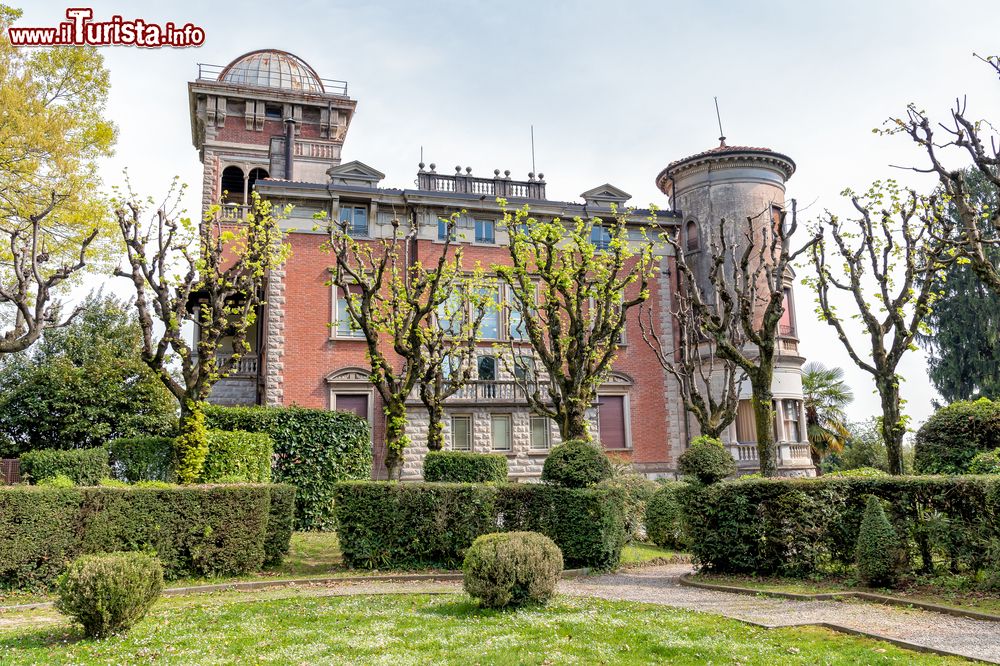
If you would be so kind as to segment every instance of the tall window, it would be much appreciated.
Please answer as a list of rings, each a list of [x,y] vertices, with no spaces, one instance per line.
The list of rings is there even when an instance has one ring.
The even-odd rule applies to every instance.
[[[234,204],[245,204],[244,190],[245,184],[244,173],[238,166],[228,166],[223,171],[220,184],[221,190],[221,199],[223,203]]]
[[[792,399],[786,399],[782,401],[782,406],[785,428],[784,427],[786,440],[792,442],[798,442],[802,441],[801,416],[800,401]]]
[[[437,236],[438,240],[446,240],[448,236],[448,228],[451,221],[439,218],[437,224]],[[453,241],[455,236],[454,232],[452,233]]]
[[[497,358],[492,355],[482,355],[478,357],[477,366],[478,373],[476,378],[483,383],[479,386],[478,397],[489,399],[496,398],[497,387],[495,383],[497,379]]]
[[[340,223],[346,223],[347,233],[352,236],[368,236],[369,232],[368,209],[364,206],[351,206],[349,205],[340,207]]]
[[[453,415],[451,418],[451,427],[452,449],[460,451],[470,451],[472,440],[471,415]]]
[[[453,336],[457,336],[461,331],[463,324],[465,313],[466,304],[460,289],[454,289],[444,301],[437,306],[436,314],[437,324],[444,332]]]
[[[522,381],[531,380],[535,377],[536,372],[535,367],[535,360],[533,356],[527,355],[518,355],[513,357],[513,374],[515,378]]]
[[[483,306],[486,311],[480,323],[478,331],[478,336],[480,339],[491,340],[499,339],[500,327],[499,291],[496,287],[479,289],[479,294],[484,297],[485,302]]]
[[[792,308],[792,297],[790,288],[784,288],[783,306],[784,310],[779,321],[779,335],[784,336],[795,336],[795,331],[794,318]]]
[[[475,220],[475,243],[495,244],[495,222],[492,220]]]
[[[530,448],[533,450],[548,450],[550,447],[550,436],[549,421],[548,417],[533,415],[530,418]]]
[[[740,400],[738,404],[736,419],[737,442],[742,443],[755,443],[757,439],[754,411],[750,400]]]
[[[592,226],[590,238],[592,244],[599,250],[605,250],[609,248],[611,240],[611,235],[610,230],[602,226]]]
[[[364,333],[357,326],[350,315],[347,304],[347,298],[344,292],[341,288],[337,287],[337,295],[335,316],[337,337],[345,337],[364,338]]]
[[[492,449],[498,451],[508,451],[512,450],[512,439],[511,414],[495,414],[491,416],[491,433]]]
[[[600,441],[606,449],[625,449],[628,445],[626,422],[626,416],[624,404],[624,396],[598,396],[598,410]]]
[[[695,221],[692,220],[687,223],[685,228],[686,240],[685,248],[689,251],[694,251],[698,250],[700,246],[699,242],[697,225]]]

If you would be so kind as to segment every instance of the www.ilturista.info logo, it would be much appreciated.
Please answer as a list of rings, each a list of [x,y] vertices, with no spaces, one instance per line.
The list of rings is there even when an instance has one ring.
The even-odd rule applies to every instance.
[[[111,46],[118,45],[150,48],[171,47],[181,48],[201,46],[205,40],[205,30],[190,23],[180,26],[170,21],[161,25],[140,19],[127,20],[119,15],[112,16],[109,21],[92,21],[93,10],[89,8],[67,8],[66,15],[68,21],[62,22],[56,27],[8,27],[8,37],[14,46]]]

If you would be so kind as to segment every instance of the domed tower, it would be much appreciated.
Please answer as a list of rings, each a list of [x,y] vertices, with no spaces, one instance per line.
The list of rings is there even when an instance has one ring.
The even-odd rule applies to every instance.
[[[704,293],[711,293],[708,271],[711,260],[711,239],[720,233],[720,220],[726,220],[721,229],[731,247],[746,244],[747,218],[777,220],[785,207],[785,184],[795,171],[795,163],[790,157],[764,147],[728,146],[722,136],[719,146],[673,162],[660,172],[656,180],[658,188],[670,198],[672,207],[680,218],[681,242],[685,257]],[[778,470],[785,475],[812,476],[815,472],[811,459],[802,400],[801,368],[805,360],[799,354],[793,289],[794,275],[790,270],[785,280],[785,312],[779,325],[778,350],[772,387],[775,400]],[[736,421],[723,438],[742,471],[751,471],[757,468],[756,435],[750,398],[749,383],[744,384]],[[695,423],[689,432],[695,435]]]
[[[327,182],[326,170],[341,163],[341,151],[356,105],[347,95],[347,82],[320,78],[316,71],[302,59],[285,51],[267,49],[253,51],[240,56],[225,66],[199,65],[198,79],[188,84],[193,144],[199,151],[204,168],[203,201],[205,206],[221,200],[226,203],[227,214],[237,216],[247,202],[256,180],[269,177],[310,182]]]

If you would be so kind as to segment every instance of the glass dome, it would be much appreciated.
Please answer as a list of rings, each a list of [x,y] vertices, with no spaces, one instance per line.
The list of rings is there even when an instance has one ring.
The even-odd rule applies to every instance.
[[[277,88],[302,92],[319,93],[325,92],[323,85],[315,71],[301,59],[290,53],[278,50],[268,49],[250,52],[239,57],[225,67],[219,76],[219,80],[227,83],[260,87]]]

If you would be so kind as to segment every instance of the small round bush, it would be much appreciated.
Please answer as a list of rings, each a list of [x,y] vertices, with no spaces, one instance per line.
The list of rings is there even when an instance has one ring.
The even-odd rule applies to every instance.
[[[991,451],[980,452],[974,456],[967,471],[971,474],[1000,474],[1000,449],[995,449]]]
[[[648,502],[660,487],[659,484],[631,470],[631,462],[627,466],[617,463],[613,463],[614,472],[612,478],[599,482],[598,487],[621,490],[624,500],[624,509],[626,540],[630,542],[642,541],[645,535],[645,519]]]
[[[700,482],[707,485],[717,482],[736,473],[737,469],[735,462],[719,440],[706,436],[700,436],[691,441],[691,445],[678,459],[679,469],[682,474],[696,478]]]
[[[488,533],[477,538],[467,552],[463,565],[463,584],[465,591],[484,607],[495,608],[523,605],[527,603],[544,603],[552,597],[563,566],[562,553],[553,541],[542,534],[531,532]]]
[[[82,625],[87,636],[98,638],[127,631],[146,614],[163,589],[163,573],[159,561],[150,555],[134,552],[82,556],[74,561],[59,580],[56,607],[60,612],[73,618]]]
[[[679,550],[685,548],[684,536],[681,527],[681,508],[678,496],[678,491],[687,485],[682,482],[668,481],[657,491],[647,503],[645,515],[645,526],[647,539],[659,547]]]
[[[881,502],[877,497],[871,496],[867,501],[859,532],[855,554],[858,576],[867,585],[873,587],[891,587],[895,580],[896,568],[896,555],[897,541],[895,531],[885,515]]]
[[[568,440],[552,449],[544,463],[540,480],[571,488],[580,488],[593,485],[610,478],[612,474],[611,464],[607,456],[598,444],[584,440]]]
[[[958,401],[936,411],[917,432],[915,440],[915,457],[914,464],[916,472],[923,474],[965,474],[977,452],[994,450],[1000,446],[1000,401],[996,402],[983,398],[974,402]]]

